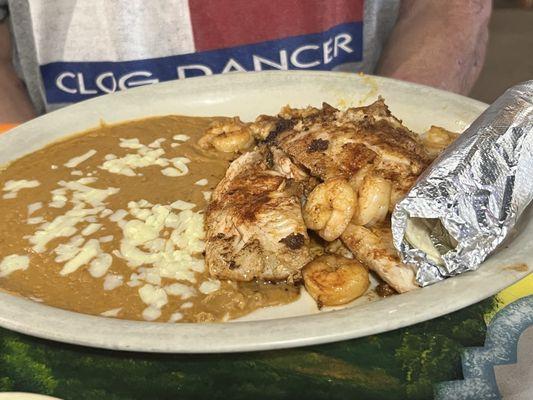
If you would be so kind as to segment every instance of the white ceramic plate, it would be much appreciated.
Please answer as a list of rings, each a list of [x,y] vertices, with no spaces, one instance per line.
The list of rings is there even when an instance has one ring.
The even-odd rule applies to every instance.
[[[532,268],[513,268],[517,263],[533,264],[533,242],[527,239],[533,235],[533,221],[528,211],[518,234],[511,243],[490,258],[479,270],[413,292],[374,301],[360,300],[341,310],[319,312],[307,295],[291,305],[260,310],[241,320],[229,323],[195,324],[175,324],[128,321],[85,315],[58,309],[0,292],[0,325],[16,331],[58,341],[111,349],[156,352],[228,352],[261,350],[309,345],[359,337],[391,330],[446,314],[484,299],[527,275]],[[351,74],[324,72],[266,72],[204,77],[143,87],[101,97],[65,108],[33,120],[0,137],[0,165],[35,150],[56,139],[98,125],[101,119],[109,123],[155,115],[176,114],[205,116],[220,115],[238,115],[247,121],[262,113],[276,113],[285,103],[294,106],[319,105],[324,101],[339,107],[368,104],[380,95],[384,97],[392,112],[414,131],[423,132],[433,123],[455,131],[462,131],[486,108],[485,104],[460,96],[417,85],[387,79]]]
[[[62,400],[57,398],[48,396],[31,393],[15,392],[2,392],[4,393],[0,393],[0,400]]]

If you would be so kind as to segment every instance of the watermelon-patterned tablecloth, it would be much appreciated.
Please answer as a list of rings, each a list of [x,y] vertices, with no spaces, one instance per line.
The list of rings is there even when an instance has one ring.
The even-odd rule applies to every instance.
[[[496,399],[500,398],[533,399],[531,364],[533,349],[533,274],[520,282],[496,296],[454,313],[410,327],[369,337],[330,344],[296,349],[237,354],[189,355],[169,355],[107,351],[47,341],[0,329],[0,392],[29,392],[76,400],[195,399],[414,399]],[[0,131],[9,127],[0,125]]]

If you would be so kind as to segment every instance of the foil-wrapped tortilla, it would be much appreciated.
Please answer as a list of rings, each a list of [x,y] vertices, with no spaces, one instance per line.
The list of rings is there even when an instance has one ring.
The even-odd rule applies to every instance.
[[[417,284],[424,286],[451,276],[476,269],[485,259],[507,236],[533,197],[533,80],[513,87],[503,94],[425,171],[405,198],[397,204],[392,216],[392,230],[395,247],[400,253],[403,262],[415,267]]]

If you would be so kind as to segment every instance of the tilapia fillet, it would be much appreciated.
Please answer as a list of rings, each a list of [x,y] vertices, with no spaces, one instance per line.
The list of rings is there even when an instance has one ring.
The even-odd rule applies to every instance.
[[[394,205],[409,189],[431,160],[420,139],[391,114],[381,98],[371,105],[340,111],[326,104],[320,109],[310,107],[303,109],[284,108],[277,116],[259,116],[250,128],[259,142],[258,150],[246,153],[232,163],[225,177],[217,187],[207,213],[207,236],[206,261],[211,274],[217,277],[238,280],[266,279],[270,280],[297,279],[300,275],[299,270],[311,259],[307,231],[302,215],[302,203],[317,184],[336,178],[345,179],[355,186],[367,175],[391,182],[389,212]],[[417,287],[413,270],[401,263],[392,243],[390,228],[383,221],[377,225],[363,225],[353,220],[340,238],[352,253],[398,292],[405,292]]]
[[[300,278],[300,269],[311,260],[307,230],[302,217],[300,199],[302,186],[293,179],[289,179],[282,173],[272,169],[272,155],[266,147],[242,155],[233,162],[228,169],[224,178],[214,190],[211,202],[206,213],[207,238],[206,247],[206,262],[210,272],[215,277],[240,281],[250,281],[256,279],[277,281],[282,280],[292,281]]]

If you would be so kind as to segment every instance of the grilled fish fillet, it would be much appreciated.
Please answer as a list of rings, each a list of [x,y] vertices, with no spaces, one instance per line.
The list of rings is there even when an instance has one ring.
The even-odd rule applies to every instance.
[[[392,186],[390,209],[410,189],[418,176],[431,160],[420,139],[391,114],[383,100],[380,99],[371,105],[340,111],[326,104],[321,109],[310,107],[303,109],[283,108],[277,117],[261,116],[249,127],[262,148],[243,155],[233,162],[224,178],[214,191],[213,200],[207,211],[207,234],[206,261],[212,275],[233,280],[251,280],[257,278],[270,280],[299,279],[300,270],[311,258],[308,238],[300,203],[318,183],[335,178],[343,178],[355,184],[366,174],[386,179]],[[372,226],[360,226],[351,222],[340,238],[355,257],[365,264],[398,292],[405,292],[417,287],[413,270],[400,262],[398,255],[393,246],[390,228],[385,222]]]
[[[274,161],[282,158],[281,154],[273,155],[266,147],[243,154],[230,165],[224,178],[214,190],[211,202],[206,213],[207,236],[206,249],[206,262],[211,274],[219,278],[241,281],[249,281],[254,279],[295,281],[300,278],[300,269],[311,260],[307,230],[303,220],[300,201],[302,190],[301,186],[291,174],[301,174],[302,172],[294,168],[288,159],[283,159],[278,171],[274,170]]]

